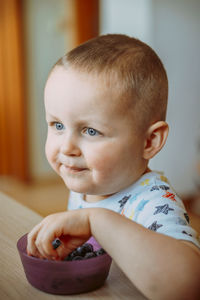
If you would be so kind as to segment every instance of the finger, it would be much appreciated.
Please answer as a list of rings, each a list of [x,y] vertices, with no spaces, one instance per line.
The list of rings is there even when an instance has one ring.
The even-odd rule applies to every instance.
[[[64,236],[60,235],[60,232],[55,232],[55,229],[53,225],[48,225],[48,231],[44,226],[38,235],[38,240],[36,241],[38,249],[43,256],[49,259],[53,259],[60,260],[64,258],[71,252],[71,248],[68,247],[68,241],[72,238],[68,235]]]
[[[65,237],[60,237],[61,242],[62,242],[61,244],[56,250],[61,260],[62,260],[67,257],[70,253],[83,244],[87,239],[83,238],[67,236],[63,236]]]
[[[38,257],[39,255],[36,244],[35,243],[38,233],[40,230],[42,226],[42,223],[40,223],[36,225],[27,236],[27,254],[31,256],[35,256]]]
[[[42,257],[42,258],[51,259],[57,259],[57,255],[58,256],[56,251],[54,250],[52,244],[51,247],[52,247],[51,251],[47,251],[45,245],[46,242],[44,238],[38,236],[35,242],[35,243],[37,247],[37,249]]]
[[[70,252],[71,252],[67,246],[67,244],[61,243],[61,245],[56,249],[57,255],[60,261],[61,260],[62,260],[66,257],[67,257]]]
[[[35,242],[38,250],[43,257],[49,259],[58,259],[58,255],[52,244],[53,240],[55,240],[55,236],[54,235],[53,230],[51,230],[51,226],[49,224],[45,224],[45,225],[40,231]]]

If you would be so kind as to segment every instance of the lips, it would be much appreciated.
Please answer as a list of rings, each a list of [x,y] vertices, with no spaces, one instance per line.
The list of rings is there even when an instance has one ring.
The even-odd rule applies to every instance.
[[[82,168],[75,166],[70,166],[63,164],[62,163],[61,168],[67,171],[68,172],[73,173],[77,173],[87,170],[87,168]]]
[[[64,166],[68,169],[74,171],[82,171],[87,169],[85,168],[81,168],[74,166]]]

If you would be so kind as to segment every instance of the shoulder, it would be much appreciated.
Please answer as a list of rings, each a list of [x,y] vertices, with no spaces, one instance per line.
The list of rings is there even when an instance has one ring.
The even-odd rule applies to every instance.
[[[184,223],[187,221],[188,217],[185,212],[185,208],[182,201],[170,184],[167,178],[161,173],[152,172],[146,175],[144,182],[143,180],[140,184],[145,186],[141,190],[141,192],[139,196],[139,200],[138,207],[141,207],[141,202],[146,204],[145,205],[142,210],[139,211],[141,212],[137,217],[137,221],[141,223],[153,216],[166,216],[170,215],[170,216],[174,215],[182,217],[183,214],[184,218]],[[137,211],[137,206],[136,209]]]
[[[129,209],[129,215],[126,216],[138,223],[151,230],[171,236],[178,239],[185,240],[192,242],[200,247],[198,239],[198,235],[194,229],[190,226],[190,222],[189,217],[184,206],[183,202],[171,186],[169,182],[163,174],[155,173],[154,172],[144,178],[146,179],[139,183],[144,185],[144,187],[138,195],[138,201],[136,201],[134,207],[132,205],[132,209],[133,210]]]

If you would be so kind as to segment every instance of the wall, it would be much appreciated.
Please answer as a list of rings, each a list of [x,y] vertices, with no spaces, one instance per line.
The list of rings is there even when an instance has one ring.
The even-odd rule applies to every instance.
[[[30,168],[32,177],[39,177],[52,175],[54,174],[49,166],[45,157],[44,148],[46,136],[46,128],[43,98],[43,93],[45,84],[49,71],[54,63],[67,51],[67,46],[66,33],[60,29],[59,25],[61,21],[65,16],[66,10],[66,4],[65,0],[61,0],[57,1],[53,0],[28,0],[24,1],[25,31],[26,53],[27,72],[28,94],[27,98],[29,113],[29,120],[28,124],[29,128],[29,142],[30,164]]]
[[[157,170],[164,170],[169,179],[178,193],[182,194],[191,192],[194,188],[195,174],[195,164],[197,156],[197,141],[200,136],[200,98],[199,94],[200,78],[199,74],[200,66],[199,52],[200,46],[199,31],[200,33],[200,1],[196,0],[170,0],[166,1],[162,0],[101,0],[101,7],[102,16],[101,21],[101,33],[123,33],[138,37],[153,47],[160,57],[166,68],[169,79],[169,100],[167,120],[170,126],[170,131],[167,143],[165,147],[150,163],[151,168]]]
[[[169,102],[167,119],[170,125],[170,131],[168,141],[165,147],[158,157],[155,158],[151,165],[156,169],[160,167],[166,171],[175,187],[179,193],[188,193],[195,188],[194,184],[196,175],[195,171],[195,167],[197,156],[197,143],[200,136],[200,120],[199,116],[200,110],[200,98],[199,94],[200,78],[199,74],[200,66],[199,54],[200,44],[199,34],[200,30],[200,0],[181,0],[160,1],[156,0],[153,2],[154,22],[154,38],[155,48],[161,56],[166,67],[169,79]]]
[[[152,24],[153,26],[152,17],[152,0],[117,0],[100,0],[101,20],[101,34],[110,33],[122,33],[130,35],[138,38],[151,45],[152,43],[152,35],[153,31]]]

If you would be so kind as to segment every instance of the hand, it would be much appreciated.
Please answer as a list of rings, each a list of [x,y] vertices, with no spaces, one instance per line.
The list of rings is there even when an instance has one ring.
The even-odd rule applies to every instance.
[[[89,209],[80,209],[82,210],[77,210],[52,214],[43,219],[40,223],[35,226],[28,235],[27,251],[28,255],[35,256],[35,257],[51,259],[56,260],[60,260],[64,259],[67,255],[90,238],[91,234],[89,219]],[[57,249],[53,249],[52,243],[55,238],[60,238],[61,244]]]

